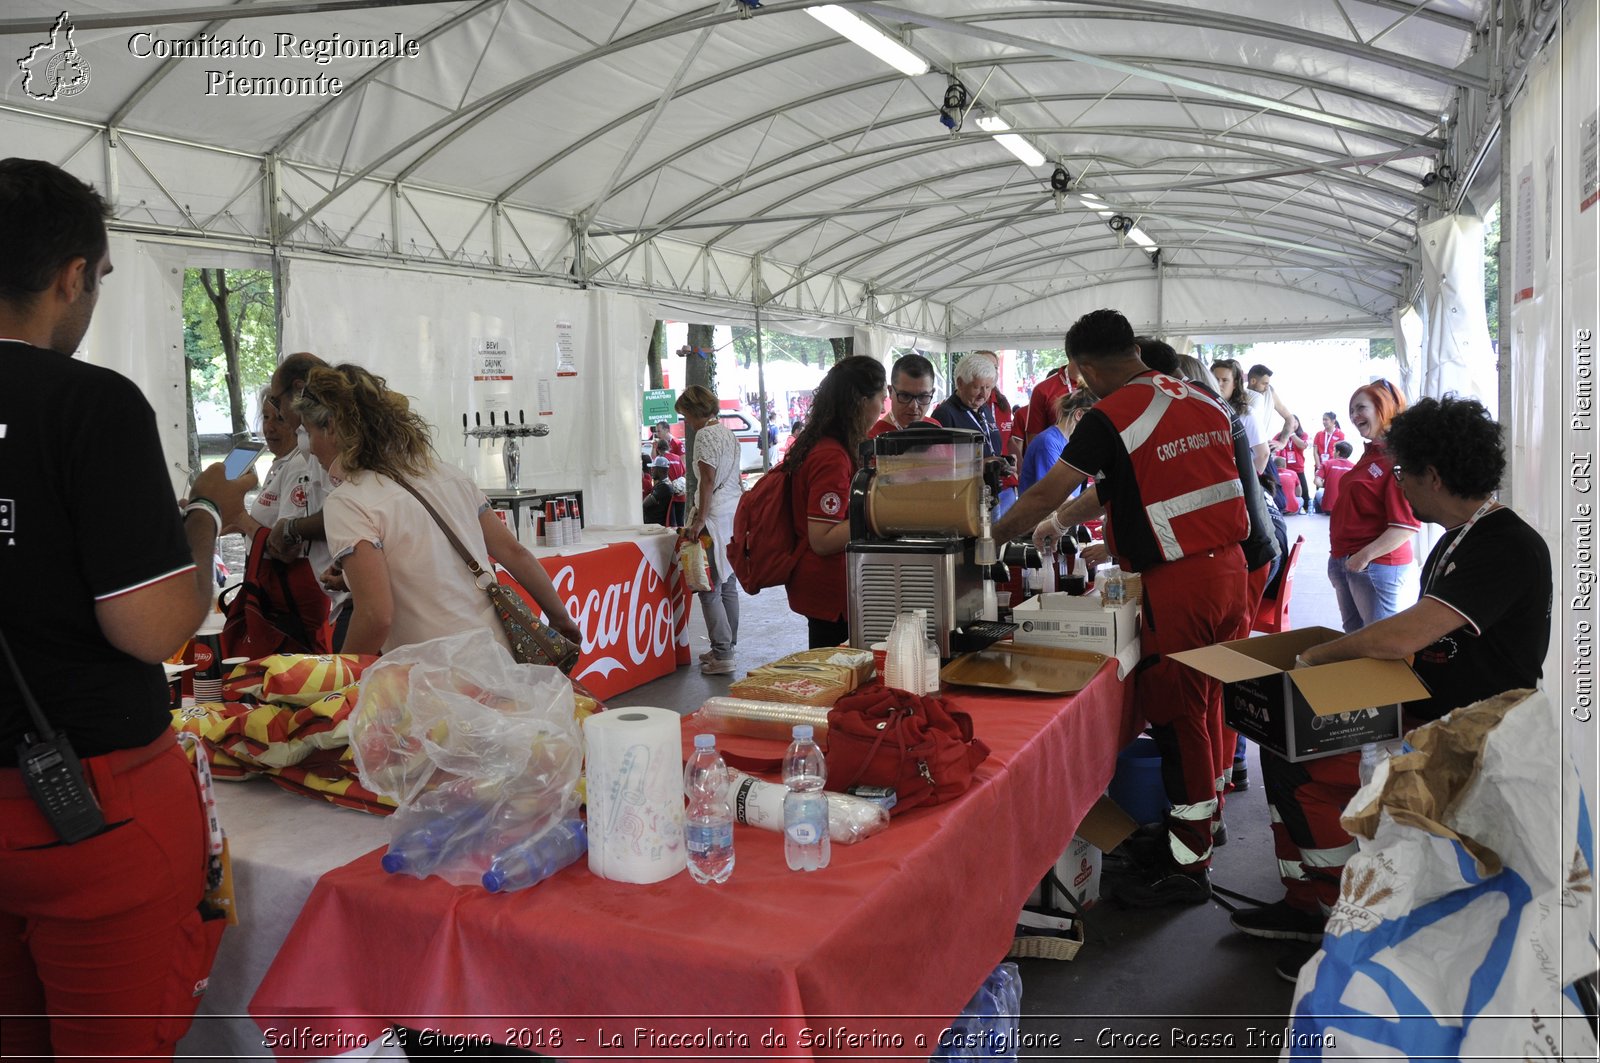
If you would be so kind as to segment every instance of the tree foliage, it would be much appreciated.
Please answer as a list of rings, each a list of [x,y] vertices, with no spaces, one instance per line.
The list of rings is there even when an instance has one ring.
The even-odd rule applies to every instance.
[[[797,336],[764,328],[761,331],[762,358],[767,362],[786,361],[809,367],[826,368],[833,363],[833,347],[829,340],[822,338]],[[733,352],[742,368],[748,369],[755,364],[757,349],[755,328],[734,324],[731,328]]]
[[[237,430],[243,430],[248,402],[241,397],[252,394],[269,381],[276,364],[277,348],[275,297],[270,270],[186,269],[183,295],[184,345],[193,402],[208,401],[230,410]],[[218,305],[207,292],[207,279],[213,292],[225,297],[225,323],[231,335],[230,342],[236,351],[238,369],[235,380],[230,381],[227,348],[219,328]]]

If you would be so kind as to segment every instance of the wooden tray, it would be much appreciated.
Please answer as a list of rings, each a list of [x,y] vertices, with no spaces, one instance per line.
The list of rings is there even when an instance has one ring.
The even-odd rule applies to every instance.
[[[963,655],[944,667],[940,673],[941,683],[1041,694],[1075,693],[1086,685],[1108,658],[1103,654],[1037,645],[1000,643],[983,650]]]

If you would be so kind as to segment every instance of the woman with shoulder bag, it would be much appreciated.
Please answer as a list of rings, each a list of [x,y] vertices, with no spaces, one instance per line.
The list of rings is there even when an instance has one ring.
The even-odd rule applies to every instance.
[[[440,461],[431,444],[431,428],[411,407],[407,397],[389,389],[383,379],[356,365],[313,368],[294,407],[302,416],[314,455],[341,481],[324,506],[329,547],[352,594],[355,612],[342,651],[348,653],[378,653],[475,628],[484,630],[510,650],[510,641],[493,604],[450,540],[453,535],[487,575],[497,560],[532,596],[558,634],[578,644],[583,635],[568,614],[547,574],[488,505],[485,496],[464,473]]]
[[[726,556],[732,537],[734,515],[741,495],[739,442],[730,429],[720,423],[718,397],[704,386],[690,385],[678,398],[674,407],[694,432],[693,459],[697,477],[697,487],[681,537],[690,541],[698,540],[704,531],[709,537],[708,558],[711,574],[711,589],[698,592],[712,646],[700,659],[703,675],[730,675],[734,672],[733,651],[738,632],[740,588]]]

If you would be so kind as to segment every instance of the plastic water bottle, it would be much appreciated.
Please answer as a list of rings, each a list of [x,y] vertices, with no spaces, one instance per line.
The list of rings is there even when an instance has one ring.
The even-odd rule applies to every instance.
[[[483,886],[490,892],[512,891],[534,885],[574,862],[587,851],[588,842],[585,824],[580,818],[570,818],[556,824],[541,834],[525,840],[498,854],[482,877]]]
[[[435,814],[393,838],[381,862],[383,869],[390,873],[408,872],[424,877],[470,835],[480,830],[488,817],[488,811],[482,804],[472,803],[451,812]]]
[[[1104,584],[1104,604],[1108,606],[1120,606],[1125,601],[1125,586],[1121,570],[1118,566],[1110,566],[1103,578]]]
[[[922,688],[918,693],[924,696],[932,696],[938,694],[940,687],[939,672],[941,660],[937,641],[926,634],[927,630],[926,610],[919,609],[914,611],[917,615],[918,623],[917,631],[919,636],[923,638],[923,679]]]
[[[793,739],[784,757],[783,778],[788,791],[784,797],[785,857],[790,870],[814,871],[828,866],[831,852],[827,801],[823,788],[826,778],[826,764],[822,753],[814,740],[812,725],[800,724],[793,727]]]
[[[715,734],[697,734],[694,741],[694,750],[685,766],[684,783],[687,806],[685,818],[685,834],[689,873],[699,883],[724,883],[731,875],[735,862],[733,835],[733,814],[728,802],[729,772],[715,745]]]

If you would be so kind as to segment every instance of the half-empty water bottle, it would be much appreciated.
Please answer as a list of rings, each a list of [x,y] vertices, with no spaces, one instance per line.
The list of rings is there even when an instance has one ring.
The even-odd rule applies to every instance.
[[[813,737],[813,726],[799,723],[792,730],[793,740],[786,751],[783,768],[784,781],[788,791],[784,797],[784,828],[786,861],[790,869],[809,871],[827,867],[831,852],[827,799],[823,789],[826,778],[826,762]]]
[[[585,824],[581,819],[574,817],[559,822],[540,834],[520,842],[496,855],[482,878],[483,885],[489,892],[504,892],[532,886],[574,862],[587,851],[588,843]]]
[[[729,772],[716,747],[714,734],[697,734],[694,740],[694,750],[685,766],[684,783],[687,806],[685,817],[685,837],[689,872],[695,881],[701,883],[723,883],[730,877],[734,867],[733,814],[728,802]]]

